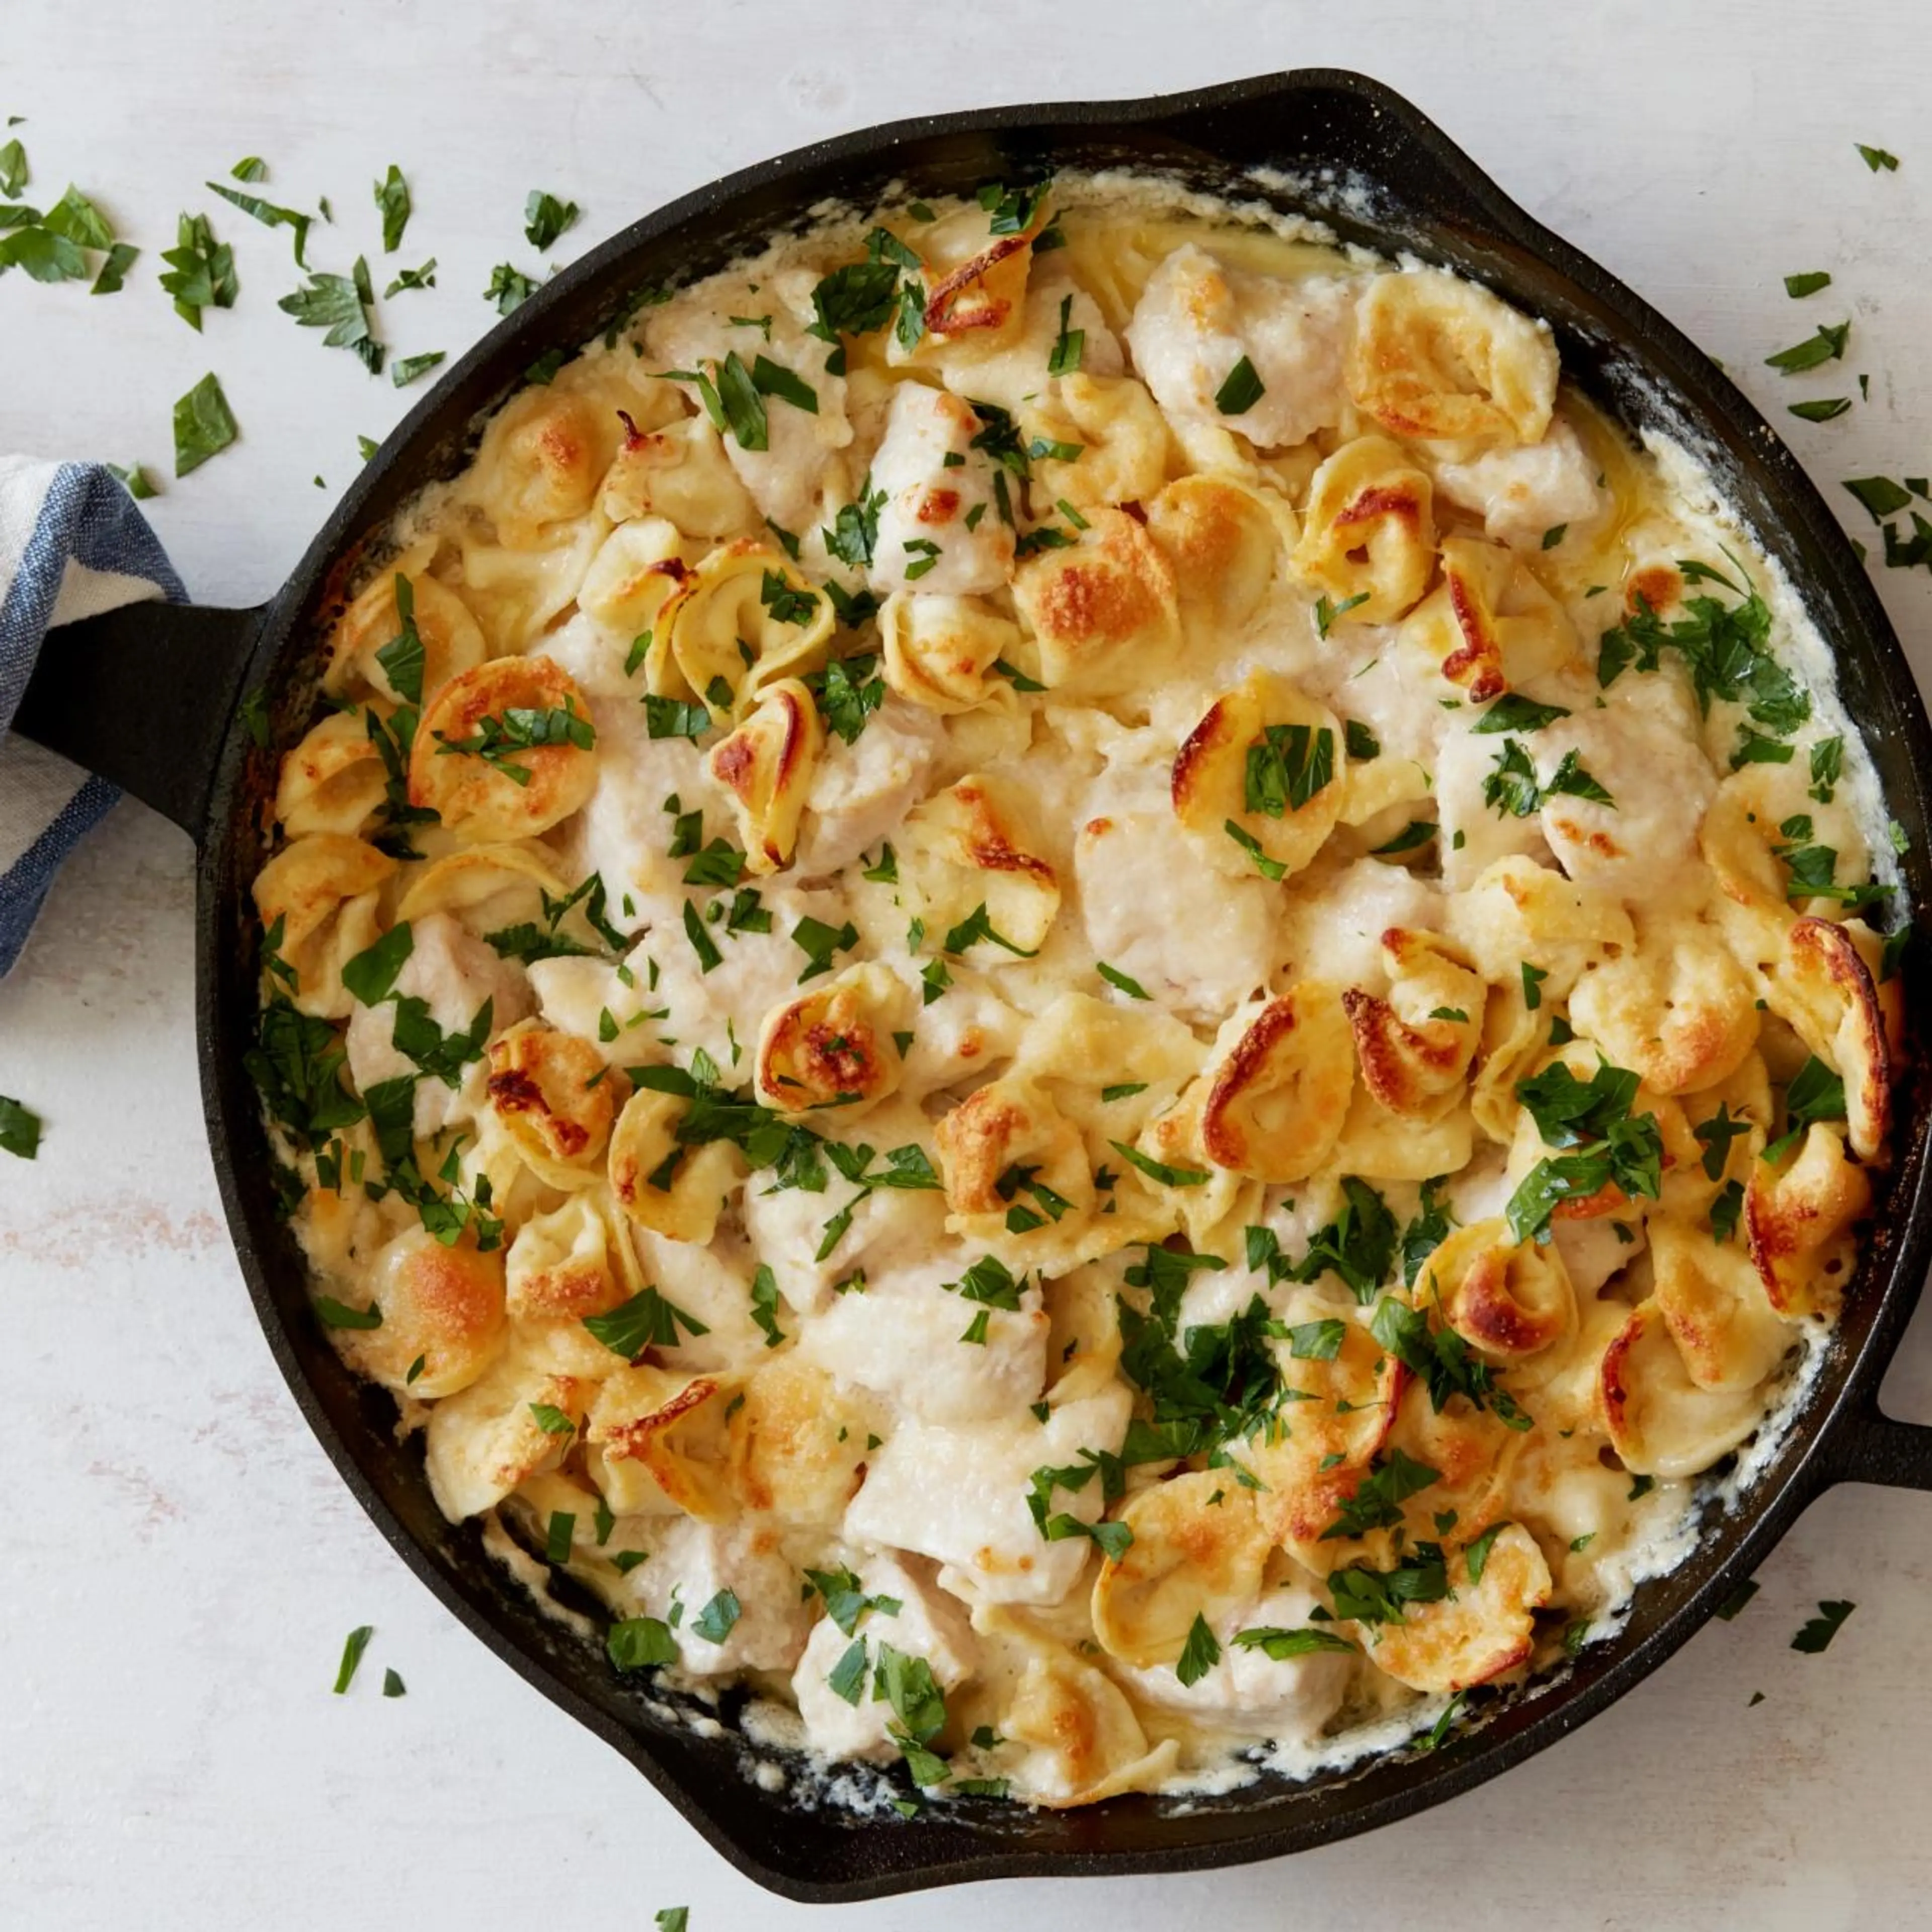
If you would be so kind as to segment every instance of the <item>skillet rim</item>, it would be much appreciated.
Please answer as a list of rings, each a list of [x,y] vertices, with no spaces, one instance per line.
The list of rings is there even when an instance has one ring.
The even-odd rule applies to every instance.
[[[1860,1450],[1875,1439],[1876,1388],[1913,1305],[1928,1246],[1927,1122],[1916,1117],[1862,1271],[1880,1279],[1862,1336],[1841,1330],[1731,1546],[1689,1594],[1640,1636],[1591,1646],[1569,1670],[1508,1704],[1521,1721],[1478,1725],[1433,1755],[1406,1750],[1288,1800],[1249,1805],[1252,1825],[1214,1841],[1082,1846],[1094,1812],[1051,1814],[1067,1847],[1030,1850],[938,1818],[908,1832],[857,1828],[811,1834],[850,1856],[811,1858],[725,1815],[737,1792],[710,1791],[692,1753],[654,1728],[646,1737],[583,1696],[471,1596],[380,1494],[315,1384],[270,1285],[236,1155],[260,1130],[224,1024],[224,937],[234,881],[227,829],[248,801],[248,737],[232,720],[207,805],[197,874],[197,1033],[205,1108],[218,1181],[237,1255],[270,1348],[306,1418],[346,1484],[393,1548],[460,1621],[541,1693],[616,1749],[736,1868],[764,1886],[800,1902],[856,1902],[940,1885],[1006,1876],[1137,1874],[1204,1869],[1270,1858],[1372,1829],[1473,1789],[1587,1721],[1687,1642],[1825,1487],[1869,1473]],[[404,419],[341,500],[255,630],[242,687],[270,694],[304,616],[346,570],[374,504],[423,461],[455,396],[484,378],[500,390],[553,335],[552,317],[660,236],[818,169],[874,165],[896,150],[955,135],[1038,136],[1121,125],[1168,128],[1184,142],[1215,114],[1335,93],[1364,104],[1436,167],[1460,213],[1437,220],[1534,260],[1616,322],[1623,344],[1690,406],[1694,422],[1725,430],[1779,515],[1772,533],[1818,554],[1802,583],[1808,609],[1844,614],[1856,670],[1878,673],[1883,703],[1908,740],[1910,782],[1886,801],[1916,835],[1905,869],[1914,920],[1928,901],[1925,775],[1932,774],[1932,734],[1908,665],[1869,580],[1817,489],[1756,408],[1682,334],[1622,284],[1525,213],[1420,112],[1380,82],[1340,69],[1301,69],[1131,100],[1008,105],[888,123],[813,143],[691,190],[582,256],[466,353]],[[1924,970],[1907,968],[1913,1009],[1924,1004]]]

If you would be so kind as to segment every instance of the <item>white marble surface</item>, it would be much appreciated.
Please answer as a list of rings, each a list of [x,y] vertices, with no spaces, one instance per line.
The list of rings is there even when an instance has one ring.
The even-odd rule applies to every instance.
[[[292,280],[285,238],[229,214],[243,295],[194,337],[153,285],[178,208],[210,205],[199,184],[249,152],[268,158],[270,198],[337,210],[313,252],[337,268],[377,239],[368,184],[393,159],[410,177],[417,209],[401,260],[439,259],[440,288],[388,309],[398,350],[460,349],[492,320],[478,293],[494,261],[535,262],[519,231],[525,191],[545,185],[586,208],[561,256],[718,172],[869,120],[1012,98],[1124,95],[1300,64],[1360,67],[1408,92],[1531,208],[1648,294],[1772,406],[1820,479],[1928,468],[1931,58],[1915,1],[1702,0],[1702,4],[1257,6],[1250,0],[899,8],[746,0],[557,6],[7,0],[0,115],[19,112],[40,191],[76,179],[148,252],[121,297],[0,281],[0,447],[166,465],[170,403],[208,368],[221,374],[245,440],[152,506],[154,522],[203,601],[256,601],[280,580],[338,488],[404,400],[274,312]],[[46,1113],[44,1157],[0,1166],[0,1393],[12,1552],[0,1568],[0,1922],[49,1928],[647,1924],[658,1907],[688,1903],[695,1932],[808,1921],[736,1876],[614,1756],[493,1661],[414,1582],[341,1489],[274,1372],[230,1256],[201,1131],[190,1025],[190,856],[184,839],[138,807],[123,806],[68,870],[21,968],[0,988],[0,1086]],[[842,1926],[1050,1923],[1070,1931],[1388,1924],[1816,1928],[1924,1922],[1931,1501],[1844,1490],[1799,1524],[1738,1622],[1714,1625],[1624,1704],[1527,1767],[1411,1824],[1286,1864],[1202,1877],[989,1889],[841,1912]],[[1760,358],[1847,312],[1870,404],[1822,428],[1782,416],[1784,403],[1834,383],[1784,382]],[[1932,584],[1881,571],[1880,587],[1922,670],[1932,670]],[[1892,1377],[1895,1408],[1932,1418],[1932,1333],[1922,1321]],[[1789,1638],[1821,1595],[1859,1605],[1828,1655],[1798,1656]],[[378,1633],[353,1695],[328,1694],[344,1633],[365,1621]],[[1782,274],[1822,266],[1838,279],[1824,299],[1788,303]],[[1898,175],[1868,174],[1855,140],[1900,153]],[[406,1676],[406,1700],[377,1695],[383,1665]]]

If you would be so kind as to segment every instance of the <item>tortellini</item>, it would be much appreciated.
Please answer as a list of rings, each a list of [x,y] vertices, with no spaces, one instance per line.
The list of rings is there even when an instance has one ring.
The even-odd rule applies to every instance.
[[[1062,893],[1057,871],[1037,849],[1039,841],[1024,818],[1019,800],[1006,787],[990,777],[970,773],[910,813],[898,844],[900,879],[935,940],[946,930],[972,926],[972,931],[961,935],[962,944],[974,947],[976,964],[1033,954],[1042,946],[1059,910]],[[991,933],[980,932],[973,916],[982,910]]]
[[[657,694],[701,701],[718,722],[741,718],[765,692],[822,665],[828,651],[835,620],[830,601],[768,544],[744,539],[714,551],[682,578],[659,610],[645,666],[650,688]]]
[[[1046,550],[1019,564],[1012,580],[1015,603],[1036,646],[1042,678],[1050,690],[1063,698],[1096,698],[1145,689],[1164,676],[1180,640],[1180,606],[1173,568],[1141,522],[1121,510],[1096,507],[1083,519],[1088,526],[1066,547]]]
[[[1442,676],[1480,704],[1571,663],[1580,653],[1574,629],[1560,606],[1521,560],[1503,546],[1471,537],[1449,537],[1441,545],[1441,583],[1412,614],[1402,627],[1402,639],[1438,668]]]
[[[482,422],[476,460],[370,539],[317,639],[321,698],[262,805],[260,1036],[247,1058],[322,1332],[423,1442],[434,1501],[588,1632],[598,1604],[640,1694],[660,1668],[726,1698],[790,1699],[803,1743],[872,1798],[906,1781],[1053,1806],[1199,1786],[1278,1747],[1336,1754],[1555,1661],[1564,1628],[1609,1634],[1655,1554],[1690,1546],[1694,1480],[1778,1426],[1856,1279],[1906,1090],[1893,866],[1874,777],[1790,597],[1687,464],[1640,450],[1559,376],[1552,332],[1480,286],[1149,183],[1066,174],[826,218],[648,303]]]
[[[903,1056],[894,1036],[910,1014],[904,984],[886,967],[872,964],[844,974],[766,1015],[758,1042],[756,1058],[758,1094],[765,1105],[787,1114],[803,1114],[820,1108],[836,1107],[843,1120],[851,1120],[892,1093],[899,1084]]]
[[[979,598],[901,592],[888,597],[878,616],[885,681],[890,689],[927,710],[950,716],[991,704],[1011,703],[1014,686],[997,668],[1017,653],[1022,640],[1018,626]]]
[[[1144,506],[1148,532],[1173,568],[1184,620],[1206,624],[1217,632],[1238,627],[1249,620],[1266,598],[1283,554],[1296,538],[1293,512],[1285,500],[1222,477],[1196,476],[1179,478],[1162,489]]]
[[[1209,1157],[1219,1166],[1277,1184],[1301,1180],[1322,1165],[1341,1132],[1353,1083],[1354,1058],[1349,1027],[1335,988],[1316,982],[1304,982],[1252,1012],[1236,1013],[1225,1027],[1209,1072],[1202,1111],[1201,1138]]]
[[[1329,458],[1315,473],[1292,564],[1298,577],[1326,593],[1340,617],[1353,623],[1383,623],[1398,618],[1414,605],[1428,584],[1435,562],[1436,536],[1431,479],[1396,444],[1383,436],[1353,438]]]
[[[1479,286],[1439,271],[1420,269],[1373,278],[1358,302],[1346,371],[1348,392],[1355,404],[1396,435],[1426,440],[1472,441],[1480,445],[1535,443],[1550,426],[1558,375],[1557,350],[1547,326],[1525,316]]]
[[[541,834],[582,808],[597,783],[596,735],[586,698],[572,679],[548,658],[533,656],[496,659],[451,680],[424,710],[410,753],[407,793],[411,806],[434,811],[444,828],[471,841],[504,841]]]
[[[278,957],[292,977],[290,996],[302,1012],[330,1018],[346,1018],[353,1002],[340,977],[343,967],[378,938],[380,891],[398,869],[398,862],[358,838],[339,833],[320,832],[295,840],[266,865],[254,881],[253,895],[259,916],[271,935],[278,938]]]
[[[1347,761],[1342,728],[1334,714],[1274,674],[1257,670],[1239,688],[1219,695],[1182,745],[1174,764],[1171,791],[1176,817],[1192,831],[1228,831],[1228,841],[1207,847],[1222,869],[1244,870],[1255,862],[1274,880],[1299,871],[1312,861],[1337,824],[1346,788]]]
[[[746,851],[747,869],[760,875],[777,871],[789,861],[796,845],[806,801],[824,742],[824,730],[810,693],[799,680],[787,678],[766,686],[748,715],[706,757],[710,772],[728,794]]]

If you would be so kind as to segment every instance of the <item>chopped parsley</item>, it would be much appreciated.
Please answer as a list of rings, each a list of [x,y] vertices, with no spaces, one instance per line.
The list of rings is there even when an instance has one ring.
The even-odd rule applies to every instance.
[[[349,1634],[345,1642],[333,1689],[334,1695],[344,1695],[349,1690],[374,1632],[373,1626],[356,1627]]]
[[[1238,416],[1246,413],[1265,392],[1264,386],[1249,357],[1244,353],[1234,364],[1216,392],[1214,402],[1216,409],[1224,416]]]
[[[394,253],[399,247],[412,212],[412,200],[408,185],[398,166],[392,163],[384,178],[373,184],[374,200],[382,216],[384,253]],[[301,259],[298,248],[296,260]]]
[[[24,1160],[34,1160],[37,1156],[43,1130],[43,1123],[40,1118],[18,1100],[0,1094],[0,1150]]]
[[[1508,737],[1484,783],[1484,803],[1504,816],[1527,817],[1540,809],[1548,799],[1562,794],[1614,807],[1615,801],[1608,792],[1580,763],[1580,754],[1574,748],[1565,753],[1549,781],[1540,782],[1534,764],[1520,742]]]
[[[1828,360],[1842,359],[1845,352],[1850,324],[1848,321],[1834,326],[1820,326],[1810,337],[1764,358],[1766,364],[1787,374],[1799,373],[1816,368]]]
[[[374,299],[365,260],[358,256],[350,277],[311,271],[307,286],[280,299],[277,306],[303,327],[324,328],[323,346],[346,347],[353,351],[372,375],[381,373],[386,351],[371,332],[368,310]]]
[[[1175,1675],[1184,1688],[1192,1687],[1220,1664],[1222,1647],[1202,1614],[1197,1612],[1185,1640],[1182,1651],[1174,1666]]]
[[[1244,810],[1280,820],[1289,811],[1300,812],[1332,781],[1334,773],[1334,738],[1330,730],[1296,724],[1264,726],[1261,736],[1247,746],[1244,779]]]
[[[531,245],[544,251],[578,220],[580,211],[574,202],[563,202],[545,190],[532,190],[526,198],[524,211],[526,238]],[[395,244],[387,239],[386,212],[386,248],[393,248]]]
[[[174,475],[183,478],[236,440],[239,431],[217,376],[212,373],[206,376],[174,404],[172,422],[175,457]]]

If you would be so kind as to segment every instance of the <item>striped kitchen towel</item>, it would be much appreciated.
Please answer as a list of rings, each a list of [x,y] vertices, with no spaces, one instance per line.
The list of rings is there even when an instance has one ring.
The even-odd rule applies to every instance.
[[[186,592],[156,537],[122,482],[104,466],[0,456],[0,976],[12,968],[61,862],[118,798],[116,788],[10,733],[11,724],[40,650],[60,649],[58,626],[142,599],[186,602]]]

